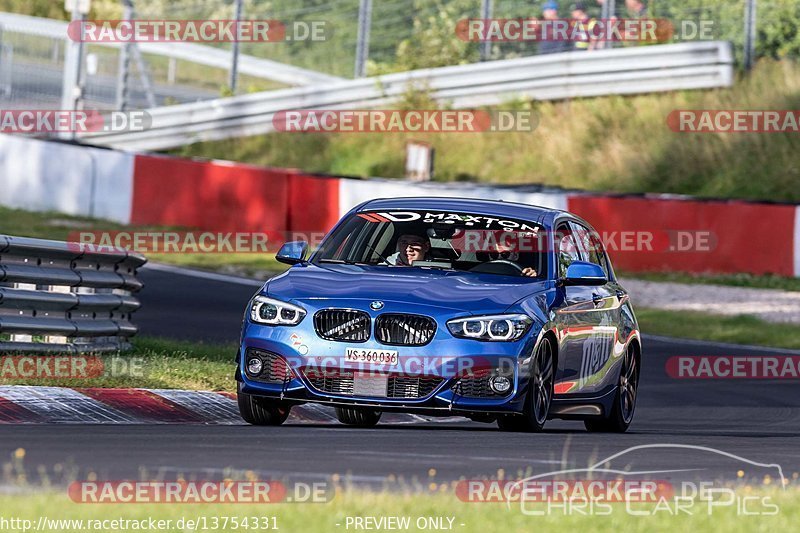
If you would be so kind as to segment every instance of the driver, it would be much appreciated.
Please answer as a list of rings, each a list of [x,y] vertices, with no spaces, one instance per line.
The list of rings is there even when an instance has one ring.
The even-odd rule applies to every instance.
[[[421,261],[425,260],[431,247],[430,241],[427,237],[414,234],[403,234],[398,239],[396,248],[397,252],[387,257],[387,263],[391,265],[402,266],[411,266],[414,261]]]
[[[514,250],[513,247],[503,240],[497,242],[495,250],[496,251],[488,252],[489,259],[490,261],[503,260],[516,263],[519,261],[519,252]],[[529,266],[521,269],[522,275],[528,277],[537,277],[538,275],[537,271]]]

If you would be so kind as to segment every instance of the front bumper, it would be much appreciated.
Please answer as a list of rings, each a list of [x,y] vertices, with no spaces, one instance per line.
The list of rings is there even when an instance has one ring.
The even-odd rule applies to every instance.
[[[536,334],[531,332],[518,341],[506,343],[458,339],[440,329],[428,345],[420,347],[381,345],[373,339],[357,344],[319,339],[311,326],[279,327],[263,326],[247,322],[245,326],[238,356],[240,389],[244,393],[283,400],[295,404],[316,403],[340,406],[359,406],[391,411],[445,415],[450,414],[519,413],[523,411],[525,393],[528,383],[530,358],[537,340]],[[319,378],[321,374],[347,378],[356,372],[362,375],[373,375],[413,383],[417,377],[425,380],[425,393],[417,397],[394,397],[361,394],[346,387],[348,393],[342,393],[340,389],[322,390]],[[253,350],[281,356],[292,372],[271,383],[249,376],[245,370],[247,356]],[[511,390],[503,396],[495,394],[490,397],[470,397],[476,390],[465,385],[467,378],[476,379],[488,373],[501,372],[511,378]],[[346,347],[382,350],[398,350],[398,364],[375,367],[343,361]],[[390,382],[389,390],[407,390]]]

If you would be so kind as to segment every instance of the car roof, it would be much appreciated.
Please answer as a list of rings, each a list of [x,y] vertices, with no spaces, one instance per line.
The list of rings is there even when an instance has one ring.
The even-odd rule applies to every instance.
[[[487,216],[507,217],[548,224],[553,222],[556,216],[567,213],[565,211],[541,206],[536,206],[513,202],[509,202],[498,200],[487,200],[467,198],[443,197],[406,197],[404,198],[386,198],[370,200],[359,207],[359,211],[369,210],[398,209],[421,210],[448,210],[471,213]]]

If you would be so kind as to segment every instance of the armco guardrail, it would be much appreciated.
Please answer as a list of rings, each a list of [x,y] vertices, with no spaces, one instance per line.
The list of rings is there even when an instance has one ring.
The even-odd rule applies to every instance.
[[[152,150],[169,148],[197,142],[273,132],[272,117],[279,111],[301,109],[349,109],[372,108],[393,103],[413,86],[425,88],[437,100],[459,108],[501,104],[514,97],[549,100],[617,94],[630,94],[677,90],[727,87],[733,84],[733,52],[729,42],[698,42],[585,52],[572,52],[406,72],[323,85],[278,90],[194,103],[151,109],[152,125],[144,131],[90,133],[82,136],[87,142],[131,150]]]
[[[142,255],[119,249],[99,251],[82,249],[80,244],[0,235],[0,353],[76,353],[121,351],[130,347],[128,339],[138,331],[131,321],[131,314],[140,307],[139,300],[132,295],[143,287],[136,275],[137,269],[147,261]]]

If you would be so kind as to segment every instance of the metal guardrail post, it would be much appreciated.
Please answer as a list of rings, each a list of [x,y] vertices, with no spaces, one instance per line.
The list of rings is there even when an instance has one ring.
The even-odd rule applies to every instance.
[[[4,40],[5,33],[2,25],[0,25],[0,93],[3,97],[7,98],[12,95],[13,85],[13,46]]]
[[[153,86],[148,66],[141,52],[137,43],[133,43],[130,48],[132,55],[137,64],[139,75],[148,104],[150,108],[156,107],[156,101],[154,93]]]
[[[492,18],[493,8],[493,0],[482,0],[481,11],[481,17],[484,21]],[[490,40],[486,39],[481,45],[480,52],[480,61],[486,61],[490,58],[491,52],[491,46],[492,44]]]
[[[81,96],[80,80],[83,60],[84,44],[82,38],[76,42],[72,40],[68,40],[66,45],[65,60],[63,74],[61,109],[65,111],[72,111],[77,109]],[[80,6],[80,2],[76,1],[73,4],[71,19],[73,23],[77,22],[82,23],[85,19],[85,15],[81,13]],[[74,132],[62,132],[61,137],[69,139],[74,138]]]
[[[358,33],[356,49],[355,67],[354,78],[360,78],[366,76],[366,66],[369,56],[369,43],[371,27],[372,11],[372,0],[360,0],[358,20]]]
[[[0,353],[96,353],[121,351],[130,347],[129,340],[137,332],[137,328],[131,321],[131,315],[141,306],[134,294],[142,288],[142,283],[136,278],[137,271],[146,261],[144,256],[121,249],[93,249],[80,244],[0,235]]]
[[[756,31],[757,27],[757,0],[745,0],[744,35],[744,67],[748,72],[752,68],[755,58]]]
[[[607,21],[616,17],[616,4],[615,0],[604,0],[601,6],[601,20]],[[613,47],[613,41],[602,41],[599,46],[600,49],[609,49]]]
[[[237,90],[238,76],[238,67],[240,48],[238,39],[234,39],[232,45],[232,51],[231,64],[229,76],[229,86],[231,93],[235,95]],[[238,21],[242,20],[243,10],[243,0],[235,0],[234,19],[238,24]]]
[[[116,106],[118,110],[123,111],[128,107],[129,86],[130,74],[130,67],[131,43],[123,43],[120,49],[119,63],[116,92]],[[122,0],[124,6],[123,11],[123,20],[130,20],[134,18],[134,14],[132,0]]]

